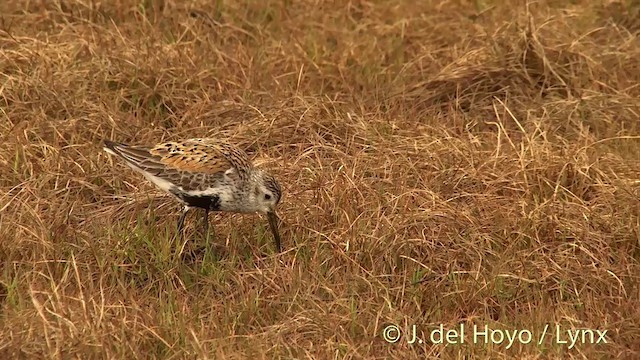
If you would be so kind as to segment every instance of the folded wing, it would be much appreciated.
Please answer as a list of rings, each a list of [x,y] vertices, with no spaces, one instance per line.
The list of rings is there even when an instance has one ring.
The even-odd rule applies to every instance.
[[[191,139],[183,141],[162,143],[152,147],[128,145],[105,140],[105,151],[122,158],[132,168],[141,172],[152,181],[160,186],[159,182],[166,181],[174,185],[187,189],[198,187],[197,184],[212,176],[224,174],[229,177],[238,180],[244,178],[248,169],[251,165],[246,154],[242,151],[227,143],[221,142],[216,142],[211,139]]]

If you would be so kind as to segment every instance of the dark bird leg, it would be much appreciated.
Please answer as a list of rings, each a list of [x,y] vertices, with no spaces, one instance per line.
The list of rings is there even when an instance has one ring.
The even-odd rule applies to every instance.
[[[204,217],[204,235],[203,235],[205,240],[204,251],[205,257],[206,257],[208,253],[210,257],[211,256],[216,252],[212,250],[212,245],[209,240],[209,219],[208,217],[210,210],[205,208]],[[214,240],[215,238],[215,232],[213,228],[212,231]]]
[[[209,209],[205,208],[204,219],[204,235],[205,239],[208,239],[208,232],[209,224],[208,219]]]
[[[177,227],[178,236],[182,234],[182,232],[186,215],[189,209],[189,207],[185,206],[183,209],[181,214],[178,220]]]

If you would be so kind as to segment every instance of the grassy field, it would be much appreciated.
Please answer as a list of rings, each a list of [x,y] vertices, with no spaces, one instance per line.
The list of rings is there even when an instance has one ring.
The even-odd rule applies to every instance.
[[[0,3],[0,359],[376,359],[640,358],[640,130],[640,4],[636,1],[541,1],[525,6],[523,1],[275,1],[134,1],[18,1]],[[180,205],[101,149],[103,138],[140,145],[191,137],[217,137],[231,140],[280,180],[285,192],[279,210],[284,251],[276,254],[265,218],[258,215],[216,214],[209,217],[215,236],[203,238],[201,211],[187,216],[186,242],[174,236]],[[440,327],[449,343],[438,343]]]

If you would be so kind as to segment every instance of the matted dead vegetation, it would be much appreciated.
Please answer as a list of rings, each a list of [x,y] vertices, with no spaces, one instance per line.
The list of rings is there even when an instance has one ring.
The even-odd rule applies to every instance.
[[[3,1],[0,8],[0,353],[1,359],[92,358],[320,358],[638,358],[640,354],[640,137],[639,114],[640,46],[637,2],[541,1],[525,7],[520,1],[254,1],[64,1]],[[186,250],[173,234],[180,206],[101,150],[101,139],[140,143],[204,136],[230,138],[278,176],[286,192],[280,211],[285,252],[275,255],[264,219],[257,216],[218,214],[211,219],[217,237],[206,243],[198,232],[201,214],[188,216]],[[546,324],[567,329],[607,329],[607,344],[559,344],[552,331],[538,344]],[[531,344],[473,344],[472,325],[508,330],[531,330]],[[467,325],[465,343],[446,346],[429,342],[429,333],[441,324],[448,330]],[[391,323],[406,331],[414,324],[424,343],[386,342],[381,333]]]

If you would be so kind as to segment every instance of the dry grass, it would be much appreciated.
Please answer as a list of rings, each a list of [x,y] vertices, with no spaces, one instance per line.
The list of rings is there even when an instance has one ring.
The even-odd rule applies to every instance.
[[[638,358],[640,354],[640,123],[640,46],[637,2],[541,1],[526,7],[520,1],[214,1],[22,1],[0,4],[0,358],[123,358],[322,358]],[[197,136],[228,137],[276,172],[286,191],[282,206],[284,253],[275,255],[265,220],[258,216],[218,215],[211,219],[217,235],[212,244],[201,240],[197,216],[187,218],[190,241],[183,255],[173,233],[179,205],[101,151],[101,139],[143,143]],[[422,337],[441,324],[447,329],[475,325],[510,330],[529,329],[535,337],[531,344],[473,344],[470,332],[460,345],[386,343],[380,334],[389,323],[408,330],[414,323]],[[550,336],[536,344],[546,324],[569,328],[607,330],[607,344],[559,344]]]

